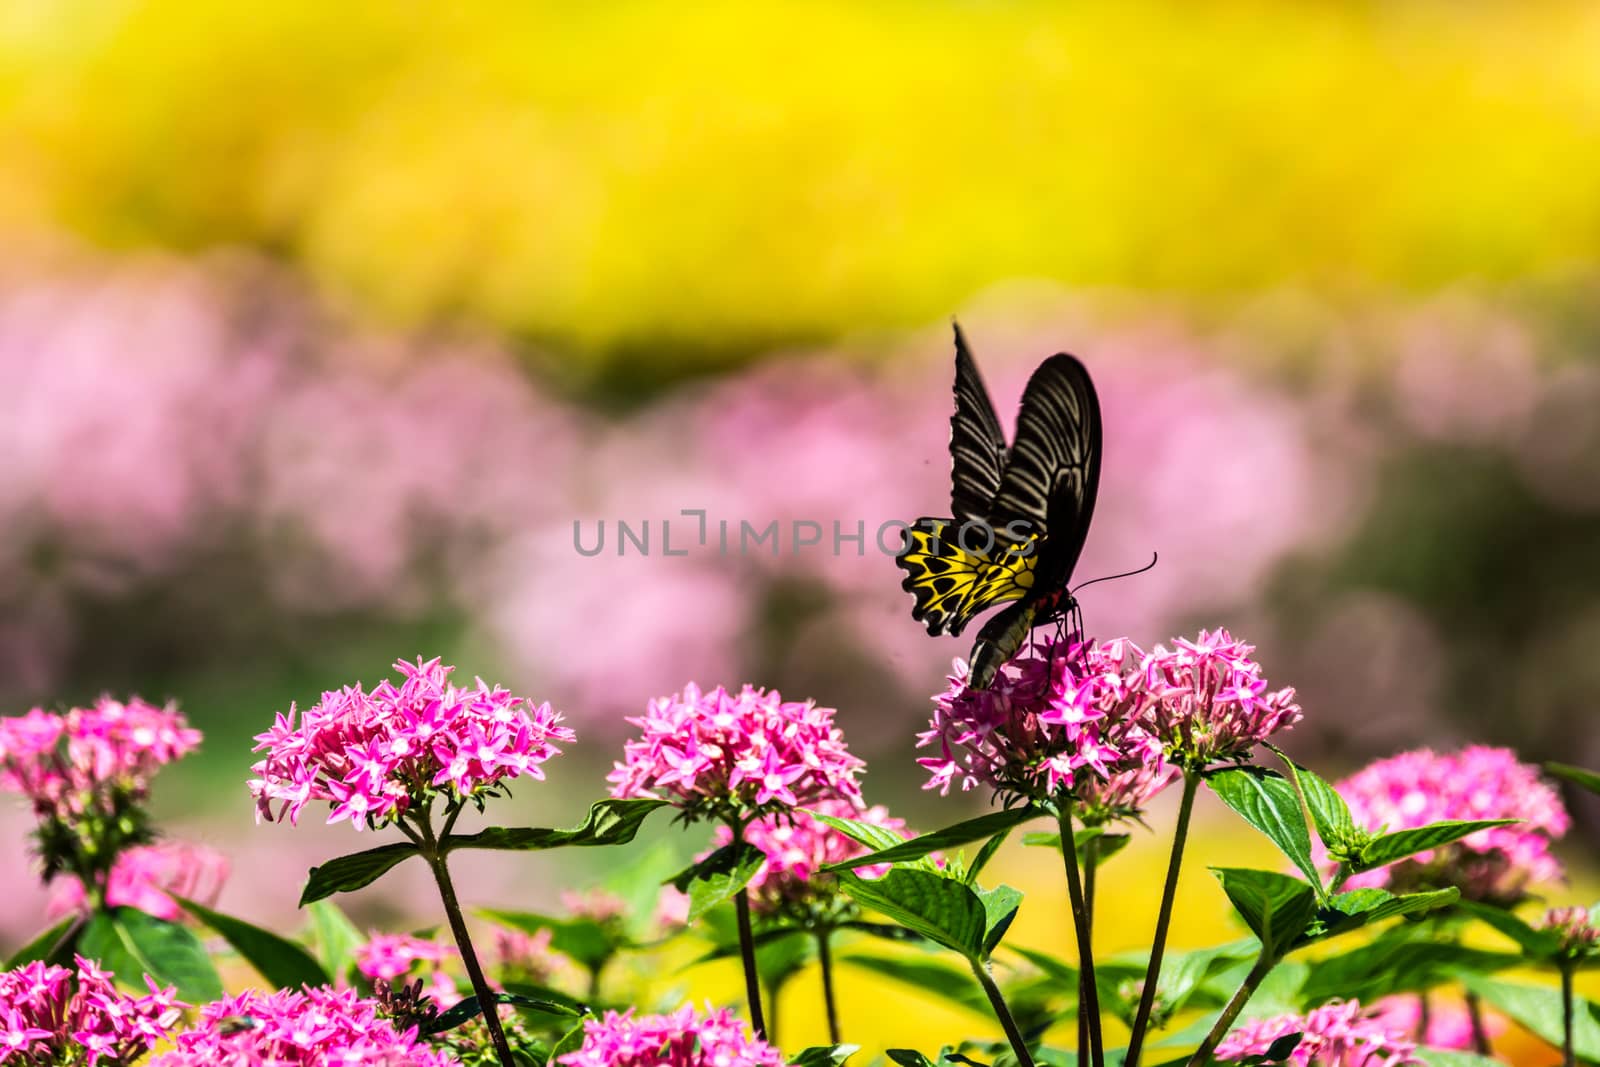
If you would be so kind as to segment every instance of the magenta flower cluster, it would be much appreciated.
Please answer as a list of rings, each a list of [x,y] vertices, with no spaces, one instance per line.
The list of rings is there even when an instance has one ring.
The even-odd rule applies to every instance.
[[[804,810],[772,813],[747,825],[743,831],[743,839],[761,850],[767,858],[748,883],[752,908],[760,914],[772,914],[825,901],[833,896],[831,875],[819,881],[815,876],[826,866],[866,854],[866,849],[853,839],[817,819]],[[830,816],[853,819],[903,834],[906,824],[881,805],[868,807],[849,800],[834,798],[812,802],[810,809]],[[724,825],[718,827],[714,842],[720,847],[732,843],[732,829]],[[883,865],[859,869],[864,877],[879,877],[887,870]]]
[[[608,777],[614,797],[663,796],[687,811],[726,814],[757,811],[772,805],[803,806],[824,798],[861,799],[857,777],[865,763],[850,754],[834,721],[835,710],[810,702],[785,701],[777,691],[746,686],[734,693],[721,687],[705,692],[691,684],[678,694],[652,700],[645,715],[627,720],[641,730],[641,736],[624,744],[624,756]]]
[[[107,876],[104,897],[106,907],[128,906],[167,921],[178,921],[183,911],[173,899],[173,894],[210,906],[215,903],[228,876],[230,867],[227,857],[216,850],[202,845],[176,841],[160,841],[155,844],[129,847],[118,854]],[[87,907],[87,895],[81,882],[71,879],[57,882],[58,889],[51,896],[48,911],[50,918]]]
[[[0,1063],[45,1067],[81,1060],[89,1067],[121,1067],[137,1060],[167,1037],[187,1006],[177,1001],[174,988],[160,989],[147,977],[148,995],[132,998],[116,989],[112,975],[81,957],[76,957],[76,971],[36,961],[0,974]]]
[[[622,918],[627,911],[627,902],[615,894],[602,889],[593,888],[582,891],[565,890],[559,895],[563,908],[573,917],[586,919],[599,923],[606,923]]]
[[[421,1041],[415,1028],[400,1031],[381,1014],[377,1003],[352,991],[321,987],[265,993],[250,990],[204,1005],[194,1026],[176,1034],[175,1048],[151,1058],[149,1067],[213,1067],[224,1063],[236,1067],[400,1067],[447,1067],[451,1061]]]
[[[157,707],[136,697],[125,703],[105,696],[90,707],[54,713],[35,708],[24,715],[0,719],[0,789],[28,797],[39,816],[70,820],[103,808],[112,789],[137,799],[146,794],[151,776],[162,766],[195,750],[202,737],[174,707]]]
[[[774,1046],[747,1034],[744,1025],[728,1010],[707,1009],[703,1014],[688,1004],[675,1013],[635,1017],[632,1010],[622,1013],[607,1011],[603,1017],[586,1019],[583,1043],[579,1050],[560,1056],[557,1061],[567,1067],[783,1067],[784,1058]]]
[[[1365,1012],[1357,1001],[1334,1001],[1303,1015],[1289,1014],[1246,1023],[1228,1034],[1215,1050],[1217,1060],[1240,1061],[1265,1054],[1274,1042],[1288,1035],[1300,1033],[1302,1038],[1286,1062],[1297,1067],[1400,1067],[1424,1062],[1416,1055],[1416,1044],[1390,1022]]]
[[[1478,1042],[1472,1013],[1463,999],[1438,996],[1436,992],[1428,998],[1426,1012],[1421,995],[1405,994],[1386,997],[1373,1004],[1372,1018],[1392,1032],[1408,1035],[1429,1048],[1471,1051]],[[1507,1018],[1497,1013],[1481,1009],[1480,1016],[1484,1037],[1493,1038],[1504,1032],[1508,1026]]]
[[[1197,771],[1215,763],[1247,759],[1259,743],[1302,718],[1291,687],[1271,691],[1259,664],[1250,657],[1255,647],[1235,639],[1224,629],[1201,631],[1195,640],[1175,639],[1171,651],[1159,645],[1144,659],[1139,686],[1149,704],[1150,728],[1160,737],[1168,760]]]
[[[1375,762],[1336,785],[1358,825],[1369,832],[1405,830],[1444,820],[1516,819],[1520,822],[1477,832],[1457,842],[1348,879],[1349,888],[1377,887],[1403,889],[1426,885],[1455,885],[1468,899],[1507,902],[1520,898],[1530,885],[1561,880],[1565,871],[1551,851],[1551,841],[1565,834],[1571,822],[1556,790],[1542,780],[1536,767],[1519,762],[1509,749],[1473,745],[1451,755],[1418,749]]]
[[[938,746],[938,755],[917,760],[931,775],[925,787],[947,793],[953,783],[965,790],[983,786],[1015,797],[1042,799],[1064,791],[1081,792],[1094,783],[1102,800],[1137,809],[1170,780],[1172,770],[1163,760],[1160,742],[1150,730],[1140,685],[1142,654],[1131,642],[1120,640],[1103,643],[1038,642],[1005,665],[987,691],[967,688],[967,666],[958,660],[947,691],[937,697],[930,729],[918,735],[918,747]]]
[[[295,708],[278,716],[273,728],[255,738],[268,755],[252,767],[257,777],[250,783],[260,817],[295,822],[307,803],[326,800],[331,806],[328,823],[348,819],[357,830],[398,820],[436,794],[453,803],[485,793],[518,776],[544,777],[540,765],[561,751],[553,744],[576,739],[548,704],[539,705],[478,680],[474,687],[457,687],[448,680],[453,668],[419,658],[417,663],[396,662],[400,684],[385,680],[368,693],[357,685],[324,694],[322,701],[296,718]]]
[[[408,975],[414,966],[419,964],[435,968],[458,951],[453,947],[436,941],[404,934],[373,933],[366,942],[354,951],[354,960],[358,970],[367,978],[391,981]]]

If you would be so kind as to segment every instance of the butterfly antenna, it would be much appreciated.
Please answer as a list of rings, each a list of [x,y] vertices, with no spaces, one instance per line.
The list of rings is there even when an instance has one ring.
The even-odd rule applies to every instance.
[[[1078,592],[1087,587],[1097,583],[1129,577],[1152,570],[1158,561],[1158,553],[1152,551],[1152,560],[1144,566],[1137,569],[1122,573],[1099,577],[1080,584],[1071,590],[1071,594],[1075,596]]]

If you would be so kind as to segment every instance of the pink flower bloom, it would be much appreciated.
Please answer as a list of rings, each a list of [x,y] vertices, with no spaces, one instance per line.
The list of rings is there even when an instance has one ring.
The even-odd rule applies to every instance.
[[[448,1067],[453,1061],[421,1042],[414,1027],[401,1032],[379,1013],[379,1004],[350,990],[313,989],[282,990],[269,994],[251,990],[203,1006],[195,1026],[176,1035],[174,1049],[151,1058],[149,1067],[215,1067],[219,1064],[269,1064],[282,1067]]]
[[[391,981],[407,976],[414,966],[422,963],[434,970],[457,951],[453,946],[430,940],[402,934],[388,934],[374,933],[354,954],[357,969],[367,978]]]
[[[36,1067],[76,1061],[80,1054],[88,1067],[131,1064],[168,1036],[186,1006],[175,1000],[175,989],[160,989],[147,978],[150,994],[133,998],[117,990],[111,975],[81,957],[76,957],[76,972],[37,961],[0,974],[0,1063],[16,1063]]]
[[[824,866],[863,855],[868,851],[855,841],[803,811],[771,813],[744,828],[744,839],[762,850],[767,859],[748,883],[753,910],[763,914],[802,910],[829,903],[835,896],[832,876],[815,877]],[[850,800],[830,799],[813,802],[809,808],[831,816],[854,819],[902,833],[905,829],[905,821],[891,816],[882,805],[869,808]],[[717,828],[714,842],[719,847],[732,843],[732,830],[724,825]],[[880,877],[886,869],[880,866],[860,869],[864,877]]]
[[[583,891],[563,891],[560,896],[563,908],[574,917],[586,918],[599,923],[604,923],[623,917],[627,909],[627,903],[621,897],[601,889],[590,889]]]
[[[1520,898],[1531,884],[1559,881],[1565,872],[1550,850],[1551,841],[1565,834],[1571,822],[1557,792],[1541,780],[1537,768],[1519,762],[1509,749],[1474,746],[1443,756],[1428,750],[1411,751],[1378,761],[1336,785],[1359,827],[1371,832],[1394,832],[1444,820],[1520,819],[1518,823],[1479,831],[1459,841],[1353,877],[1346,882],[1348,888],[1379,887],[1401,890],[1427,885],[1459,887],[1465,898],[1506,903]]]
[[[1291,1014],[1250,1022],[1236,1028],[1219,1045],[1215,1053],[1217,1060],[1236,1061],[1264,1054],[1276,1040],[1298,1032],[1304,1036],[1286,1061],[1296,1067],[1400,1067],[1424,1062],[1416,1056],[1416,1044],[1407,1038],[1403,1029],[1395,1028],[1380,1017],[1364,1014],[1359,1003],[1334,1001],[1303,1016]]]
[[[1257,744],[1301,719],[1301,709],[1293,702],[1294,690],[1289,688],[1269,692],[1259,664],[1249,657],[1254,647],[1236,640],[1224,629],[1209,632],[1202,630],[1195,640],[1177,639],[1171,651],[1157,645],[1143,663],[1143,688],[1150,702],[1151,728],[1159,737],[1170,761],[1199,770],[1215,763],[1247,759]]]
[[[121,790],[125,796],[142,799],[156,770],[196,749],[202,737],[173,706],[158,708],[136,697],[124,703],[105,696],[88,708],[74,708],[60,715],[35,708],[23,716],[0,719],[0,789],[28,796],[41,817],[75,818],[103,808],[112,789]]]
[[[267,750],[268,756],[252,767],[258,777],[250,783],[260,817],[295,822],[306,804],[315,800],[330,801],[330,823],[348,818],[357,830],[398,820],[429,792],[440,793],[453,801],[484,794],[521,775],[543,779],[541,764],[561,751],[552,742],[576,740],[548,704],[538,705],[479,680],[474,688],[459,688],[448,681],[453,668],[419,658],[416,664],[399,661],[394,666],[404,678],[398,686],[386,680],[366,694],[359,685],[324,694],[323,700],[296,720],[295,708],[278,716],[272,729],[257,736],[257,751]]]
[[[121,852],[110,869],[105,892],[105,902],[108,907],[129,906],[166,921],[177,921],[185,914],[170,895],[175,894],[209,906],[215,903],[228,876],[230,863],[222,853],[202,845],[173,841],[163,841],[153,845],[132,847]],[[58,882],[48,906],[48,917],[58,917],[85,906],[86,896],[82,883],[74,878]]]
[[[531,934],[517,929],[497,928],[495,932],[495,945],[502,981],[547,985],[552,977],[562,969],[563,965],[560,959],[550,948],[553,933],[548,927]]]
[[[930,729],[918,735],[918,747],[938,746],[939,756],[917,760],[932,775],[926,787],[946,792],[956,782],[964,790],[982,786],[1016,797],[1041,799],[1066,790],[1087,800],[1083,814],[1098,822],[1140,810],[1177,772],[1163,760],[1160,745],[1148,727],[1147,701],[1140,687],[1142,652],[1128,640],[1099,643],[1037,642],[1003,667],[988,690],[968,689],[966,665],[958,660],[947,691],[937,697]]]
[[[663,795],[685,810],[747,811],[775,804],[804,805],[825,797],[841,796],[859,800],[860,789],[856,779],[864,763],[850,754],[833,721],[835,711],[809,702],[785,702],[779,693],[746,686],[736,694],[720,688],[703,693],[691,683],[681,694],[652,700],[644,716],[627,720],[641,729],[641,738],[625,743],[624,756],[608,777],[615,797]]]
[[[1560,939],[1559,951],[1564,957],[1577,958],[1591,953],[1600,939],[1600,929],[1595,924],[1589,910],[1578,905],[1561,908],[1552,908],[1547,911],[1540,924],[1540,929],[1557,932]]]
[[[1470,1051],[1476,1046],[1470,1012],[1463,1001],[1433,996],[1429,1002],[1426,1035],[1420,1032],[1422,1024],[1422,1000],[1417,995],[1398,995],[1384,998],[1373,1005],[1373,1017],[1392,1032],[1408,1035],[1426,1047]],[[1498,1013],[1484,1012],[1483,1023],[1487,1037],[1493,1038],[1508,1029],[1507,1020]]]
[[[747,1034],[743,1024],[729,1011],[708,1008],[703,1015],[688,1004],[673,1014],[635,1017],[632,1009],[621,1014],[609,1010],[602,1019],[586,1019],[584,1042],[579,1050],[559,1057],[559,1062],[567,1067],[782,1067],[785,1059],[776,1048]]]

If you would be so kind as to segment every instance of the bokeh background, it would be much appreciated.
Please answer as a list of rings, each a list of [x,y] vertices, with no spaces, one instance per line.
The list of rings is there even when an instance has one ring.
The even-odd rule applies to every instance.
[[[946,509],[951,316],[962,321],[1007,424],[1029,369],[1061,348],[1084,357],[1100,384],[1107,429],[1101,499],[1080,575],[1126,570],[1160,552],[1155,570],[1084,594],[1091,630],[1147,643],[1219,623],[1256,642],[1273,683],[1297,686],[1306,712],[1291,748],[1331,776],[1403,747],[1489,740],[1537,757],[1600,765],[1593,696],[1600,678],[1600,10],[1585,3],[872,4],[201,4],[188,0],[20,0],[0,6],[0,692],[5,712],[129,692],[178,701],[208,736],[203,754],[164,773],[155,799],[175,832],[222,847],[235,861],[225,909],[287,925],[304,868],[360,844],[347,829],[255,827],[246,790],[251,740],[275,712],[347,681],[377,682],[394,658],[436,655],[564,709],[581,740],[500,819],[566,824],[598,795],[631,713],[686,682],[758,682],[832,705],[870,768],[868,794],[925,827],[967,816],[980,800],[924,794],[910,744],[960,642],[927,638],[871,536],[880,523]],[[483,864],[469,893],[482,904],[541,906],[605,858],[553,856]],[[1177,944],[1213,942],[1221,906],[1203,864],[1272,859],[1208,807]],[[1112,867],[1108,946],[1146,940],[1163,846],[1152,839]],[[673,517],[675,548],[696,526],[679,511],[785,528],[781,553],[661,555],[660,522]],[[1029,890],[1018,935],[1051,945],[1064,909],[1049,856],[1012,847],[997,869]],[[16,944],[44,913],[26,858],[8,844],[0,942]],[[919,1042],[942,1010],[912,998],[906,1013],[859,1011],[863,1040]],[[399,924],[416,915],[404,877],[350,901],[362,924]],[[617,521],[656,527],[651,556],[615,554]],[[1595,812],[1584,808],[1565,855],[1581,871],[1597,840]],[[833,522],[869,532],[865,554],[831,552]],[[823,547],[791,551],[795,520],[821,523]],[[601,519],[610,539],[592,559],[574,551],[574,522],[590,543]],[[810,991],[797,995],[794,1027],[816,1026]],[[0,827],[16,843],[27,817],[10,804]],[[659,834],[685,854],[703,842]]]

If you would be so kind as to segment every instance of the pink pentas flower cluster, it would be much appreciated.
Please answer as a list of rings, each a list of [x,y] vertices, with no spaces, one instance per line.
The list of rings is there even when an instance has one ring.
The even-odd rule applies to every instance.
[[[1454,885],[1469,899],[1509,903],[1521,897],[1530,885],[1558,881],[1565,875],[1561,862],[1551,853],[1551,842],[1565,834],[1571,823],[1557,791],[1541,779],[1538,768],[1520,762],[1509,749],[1473,745],[1456,753],[1438,754],[1428,749],[1407,752],[1375,762],[1336,785],[1358,827],[1373,833],[1415,828],[1443,820],[1517,819],[1517,823],[1482,830],[1456,842],[1347,879],[1348,888],[1378,887],[1394,889]]]
[[[560,1056],[557,1061],[567,1067],[782,1067],[785,1058],[775,1047],[748,1034],[743,1024],[731,1011],[708,1008],[703,1014],[687,1004],[676,1013],[636,1017],[631,1009],[623,1014],[608,1010],[603,1017],[586,1019],[583,1043],[577,1051]]]
[[[1228,1034],[1216,1048],[1216,1059],[1234,1062],[1265,1054],[1277,1040],[1296,1033],[1303,1035],[1286,1062],[1297,1067],[1400,1067],[1424,1062],[1416,1055],[1416,1044],[1388,1020],[1364,1011],[1358,1001],[1334,1001],[1303,1015],[1289,1014],[1246,1023]]]
[[[1591,910],[1578,906],[1550,908],[1540,921],[1540,929],[1557,933],[1559,940],[1558,952],[1564,957],[1577,958],[1592,953],[1600,941],[1600,927],[1596,926]]]
[[[354,960],[360,973],[369,978],[392,981],[406,975],[418,964],[436,967],[458,951],[452,946],[411,935],[374,933],[370,935],[368,941],[354,951]]]
[[[917,760],[931,775],[926,787],[947,793],[953,783],[965,790],[985,787],[1015,798],[1041,799],[1064,792],[1088,793],[1104,803],[1135,811],[1170,780],[1173,770],[1164,762],[1160,742],[1151,731],[1141,684],[1143,655],[1129,640],[1100,643],[1037,642],[1004,666],[986,691],[967,687],[968,666],[958,659],[947,691],[935,698],[935,712],[928,730],[918,735],[918,747],[937,746],[938,755]]]
[[[831,876],[816,877],[823,867],[863,855],[867,850],[853,839],[817,819],[804,810],[774,813],[752,822],[742,830],[744,840],[760,849],[767,858],[748,883],[752,908],[760,913],[771,914],[828,902],[834,895]],[[853,801],[836,798],[814,801],[809,808],[826,815],[856,820],[903,833],[906,824],[881,805],[868,807]],[[732,829],[719,825],[714,842],[719,847],[732,843]],[[887,868],[880,866],[859,869],[864,877],[880,877]]]
[[[147,976],[148,994],[133,998],[116,989],[112,975],[81,957],[76,957],[76,971],[35,961],[0,975],[0,1063],[44,1067],[81,1060],[89,1067],[129,1065],[167,1038],[187,1007],[176,1000],[175,989],[160,989]]]
[[[692,684],[676,695],[651,700],[645,715],[627,720],[641,730],[640,738],[626,742],[623,757],[608,777],[614,797],[663,796],[688,812],[747,812],[775,805],[799,806],[828,797],[861,798],[857,777],[865,763],[850,754],[834,721],[835,710],[810,702],[785,701],[779,692],[747,686],[734,693],[721,687],[704,692]]]
[[[146,794],[151,776],[162,766],[187,754],[199,746],[201,735],[174,706],[158,707],[135,697],[124,703],[106,696],[89,707],[54,713],[36,708],[24,715],[0,719],[0,789],[26,796],[42,816],[76,818],[103,805],[105,792],[113,787],[138,798]]]
[[[541,985],[545,985],[563,968],[562,959],[551,950],[552,929],[545,928],[532,933],[517,929],[496,928],[494,943],[502,981]]]
[[[1224,629],[1201,631],[1196,639],[1175,639],[1171,650],[1159,645],[1144,659],[1140,687],[1149,703],[1150,727],[1160,739],[1169,761],[1197,770],[1221,762],[1247,759],[1258,744],[1302,717],[1291,687],[1271,691],[1260,665],[1251,657],[1255,647],[1235,639]]]
[[[296,718],[296,709],[278,715],[273,727],[255,738],[268,755],[251,768],[257,776],[250,784],[261,817],[294,822],[308,802],[325,801],[331,805],[330,823],[348,819],[357,830],[398,820],[432,792],[453,802],[482,795],[519,776],[543,778],[541,764],[560,752],[555,743],[576,740],[548,704],[537,704],[479,680],[471,687],[458,687],[449,681],[453,668],[419,658],[415,664],[401,661],[393,665],[403,678],[398,685],[386,680],[366,693],[359,684],[324,694],[322,701]]]
[[[150,1059],[150,1067],[215,1067],[219,1064],[270,1067],[448,1067],[451,1061],[421,1041],[415,1027],[399,1030],[381,1012],[377,1002],[348,989],[336,990],[321,987],[265,993],[253,989],[204,1005],[194,1026],[176,1034],[175,1047]]]
[[[107,907],[128,906],[167,921],[177,921],[185,914],[172,897],[176,895],[210,906],[215,903],[231,869],[227,857],[216,850],[202,845],[176,841],[162,841],[152,845],[133,846],[118,853],[107,877],[103,900]],[[69,879],[57,882],[48,906],[48,916],[54,918],[87,906],[87,895],[81,881]]]

